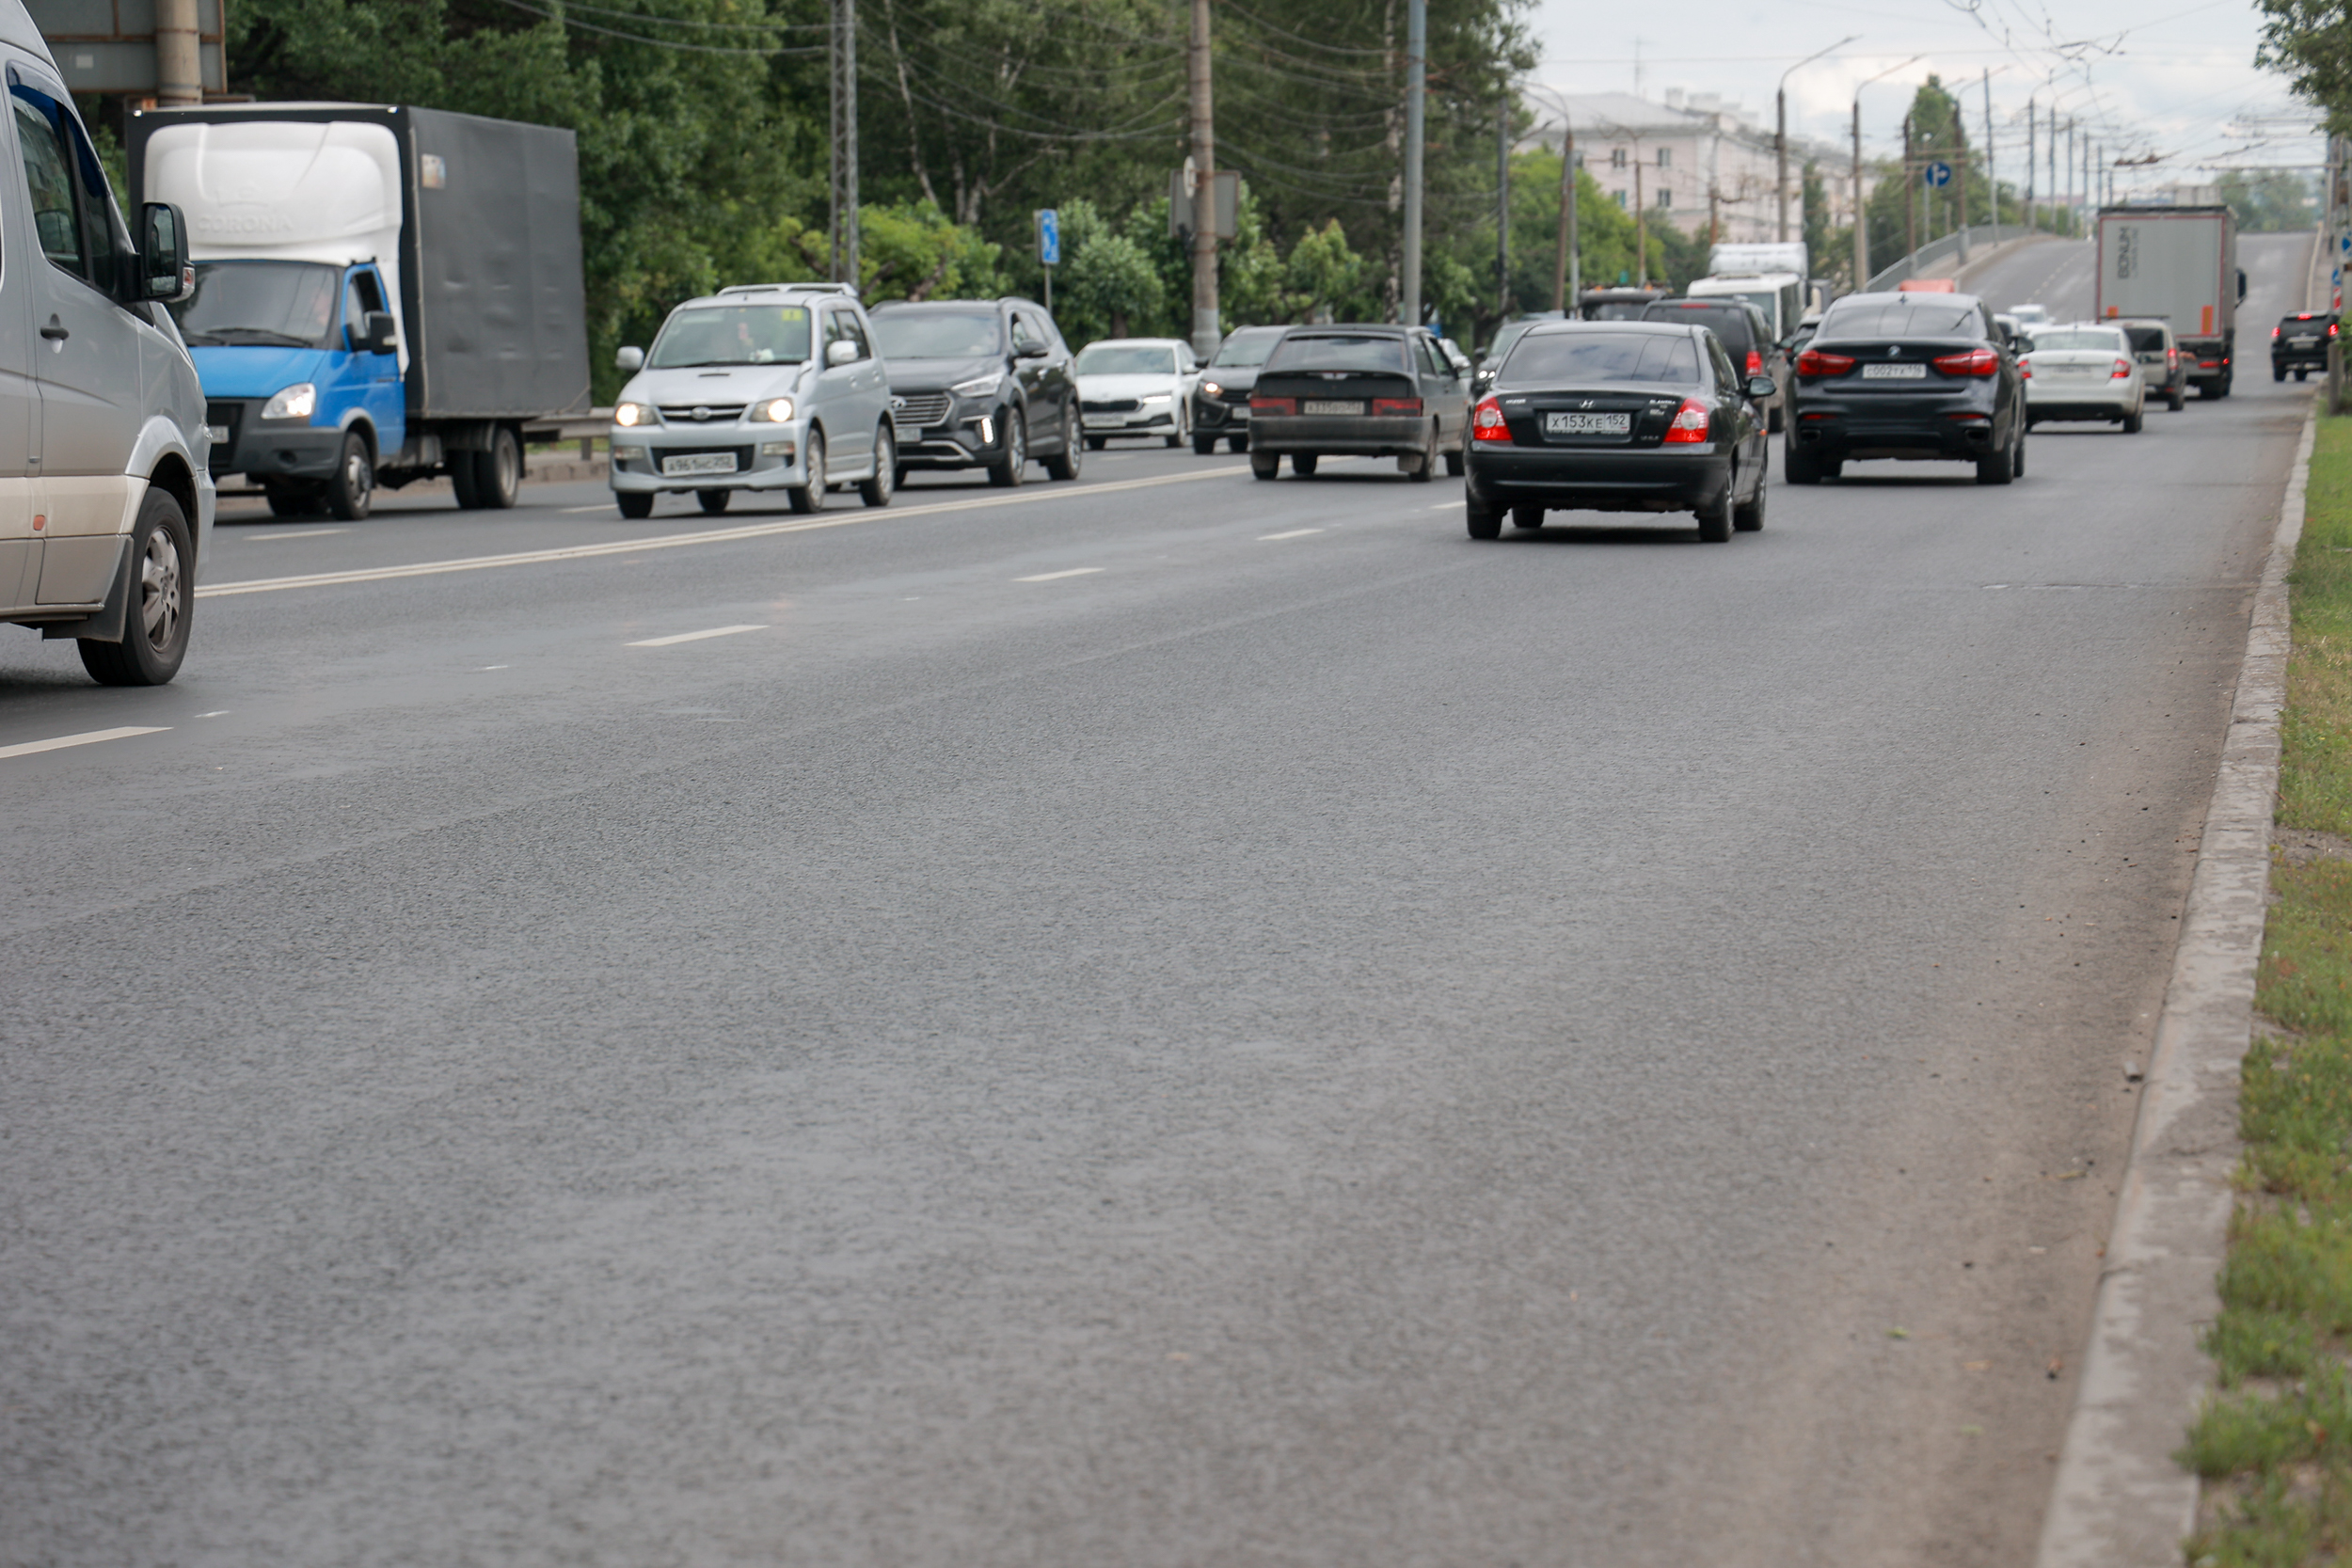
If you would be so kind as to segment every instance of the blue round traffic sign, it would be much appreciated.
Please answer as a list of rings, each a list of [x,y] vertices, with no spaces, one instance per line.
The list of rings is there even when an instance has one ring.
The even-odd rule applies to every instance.
[[[1923,169],[1924,183],[1931,187],[1942,187],[1949,184],[1953,177],[1953,167],[1947,163],[1938,161],[1928,163]]]

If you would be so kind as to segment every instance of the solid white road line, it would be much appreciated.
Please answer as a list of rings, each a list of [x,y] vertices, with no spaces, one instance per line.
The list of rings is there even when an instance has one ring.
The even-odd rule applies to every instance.
[[[736,625],[631,641],[626,645],[633,647],[664,647],[676,644],[769,628],[763,625]]]
[[[1103,572],[1105,568],[1094,567],[1071,569],[1014,578],[1016,582],[1030,583],[1051,581]]]
[[[249,542],[265,542],[278,540],[328,536],[346,532],[348,529],[337,527],[266,533],[248,534],[245,536]]]
[[[1463,500],[1456,499],[1436,505],[1428,509],[1432,511],[1443,511],[1462,508],[1465,504]]]
[[[169,730],[170,726],[149,726],[145,727],[120,727],[0,747],[0,759],[4,759],[97,743]]]
[[[196,590],[199,598],[335,586],[625,554],[882,522],[902,518],[1109,494],[1212,478],[1228,478],[1248,472],[1242,465],[1221,465],[1188,472],[1092,485],[1022,487],[1020,491],[916,506],[866,510],[802,520],[780,521],[689,533],[647,536],[591,545],[412,563],[404,565],[206,584]]]
[[[1269,542],[1292,539],[1326,531],[1322,527],[1312,527],[1273,533],[1267,535],[1258,536],[1258,542]]]

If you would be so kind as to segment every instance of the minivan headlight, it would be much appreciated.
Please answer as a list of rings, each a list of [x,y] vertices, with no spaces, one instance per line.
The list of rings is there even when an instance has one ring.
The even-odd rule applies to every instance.
[[[282,388],[268,400],[262,410],[261,419],[267,420],[310,419],[316,409],[316,387],[310,383],[299,383]]]
[[[1005,372],[996,372],[952,386],[950,391],[959,398],[978,399],[992,397],[1001,387]]]
[[[633,427],[651,421],[651,409],[645,405],[636,403],[623,402],[616,404],[613,413],[613,424],[624,427]]]
[[[794,416],[794,404],[787,396],[755,402],[750,407],[746,418],[753,422],[788,422]]]

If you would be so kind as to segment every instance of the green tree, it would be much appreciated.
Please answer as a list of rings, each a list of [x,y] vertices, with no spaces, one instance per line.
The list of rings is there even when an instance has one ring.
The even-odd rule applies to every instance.
[[[2317,193],[2314,182],[2306,177],[2280,169],[2253,174],[2225,173],[2219,181],[2221,199],[2234,210],[2241,231],[2274,232],[2306,230],[2313,225]]]
[[[2287,75],[2294,92],[2323,111],[2330,134],[2352,134],[2352,6],[2345,0],[2259,0],[2259,8],[2265,19],[2255,63]]]
[[[1834,258],[1831,248],[1830,203],[1825,181],[1817,162],[1808,161],[1803,167],[1801,188],[1802,234],[1813,272],[1818,276],[1825,274]]]
[[[1064,335],[1079,344],[1101,337],[1129,337],[1131,325],[1139,317],[1148,328],[1157,326],[1165,307],[1166,285],[1151,253],[1107,221],[1090,200],[1081,198],[1060,208],[1065,260],[1054,311]]]

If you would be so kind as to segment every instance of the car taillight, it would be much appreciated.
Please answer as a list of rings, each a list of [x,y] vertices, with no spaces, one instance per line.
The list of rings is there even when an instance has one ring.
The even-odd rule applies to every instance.
[[[2274,326],[2272,336],[2275,341],[2281,336],[2282,328],[2278,326]]]
[[[1999,355],[1988,347],[1936,357],[1931,362],[1937,371],[1949,375],[1984,377],[1997,374],[1999,368]]]
[[[2177,368],[2179,359],[2178,347],[2173,347],[2167,350],[2167,361],[2168,371]]]
[[[2120,358],[2115,361],[2110,379],[2120,379],[2128,377],[2134,374],[2134,367],[2129,360]]]
[[[1490,396],[1479,404],[1472,416],[1472,434],[1475,441],[1511,443],[1512,437],[1507,423],[1496,399]]]
[[[1288,398],[1258,397],[1253,395],[1248,402],[1252,416],[1270,415],[1291,416],[1295,414],[1295,400]]]
[[[1708,438],[1710,416],[1708,404],[1696,399],[1686,399],[1673,419],[1663,437],[1665,444],[1687,444],[1705,443]]]
[[[1746,374],[1753,377],[1762,374],[1763,367],[1760,353],[1751,348],[1746,356]]]
[[[2021,379],[2032,379],[2033,374],[2030,359],[2021,358],[2019,362],[2019,369]]]
[[[1422,410],[1422,401],[1417,398],[1404,399],[1382,399],[1376,398],[1371,401],[1371,414],[1375,417],[1384,416],[1419,416]]]
[[[1851,372],[1857,362],[1851,357],[1808,348],[1800,355],[1795,369],[1799,377],[1807,379],[1843,375]]]
[[[2338,335],[2338,324],[2332,322],[2328,325],[2328,335],[2332,338]]]

